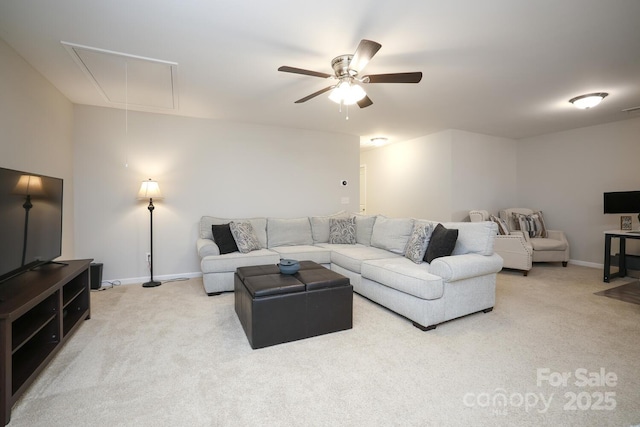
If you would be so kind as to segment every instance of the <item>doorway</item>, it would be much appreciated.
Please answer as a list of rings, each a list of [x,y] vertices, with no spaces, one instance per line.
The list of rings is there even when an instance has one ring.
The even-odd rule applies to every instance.
[[[360,167],[359,196],[360,203],[359,208],[359,213],[366,214],[366,165],[360,165]]]

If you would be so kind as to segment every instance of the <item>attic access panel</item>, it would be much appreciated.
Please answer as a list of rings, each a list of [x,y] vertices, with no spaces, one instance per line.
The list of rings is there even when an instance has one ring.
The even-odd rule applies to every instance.
[[[177,85],[177,63],[132,55],[64,42],[62,43],[76,63],[93,83],[97,89],[107,102],[115,105],[168,110],[176,110],[178,106]]]

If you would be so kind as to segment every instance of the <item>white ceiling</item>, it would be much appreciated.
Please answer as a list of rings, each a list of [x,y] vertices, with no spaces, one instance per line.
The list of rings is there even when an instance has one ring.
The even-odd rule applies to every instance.
[[[171,114],[353,134],[366,141],[375,136],[387,136],[392,143],[451,128],[504,137],[520,138],[624,119],[634,116],[621,110],[640,106],[640,0],[420,0],[408,1],[368,0],[308,2],[297,0],[108,0],[1,0],[0,5],[0,36],[74,103],[112,107],[66,50],[61,41],[177,64],[177,108]],[[367,67],[365,74],[423,71],[421,84],[373,84],[364,86],[374,104],[367,108],[349,107],[349,121],[324,94],[300,105],[293,102],[328,85],[323,79],[280,72],[276,68],[283,65],[330,73],[332,57],[353,52],[363,37],[381,43],[382,47]],[[567,99],[589,92],[609,92],[609,96],[594,110],[576,110]]]

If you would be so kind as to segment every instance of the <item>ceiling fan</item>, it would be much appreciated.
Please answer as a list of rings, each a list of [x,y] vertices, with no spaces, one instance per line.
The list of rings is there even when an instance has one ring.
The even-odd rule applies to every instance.
[[[287,66],[278,67],[279,71],[330,79],[337,82],[331,85],[298,100],[294,103],[302,103],[331,90],[329,98],[335,102],[348,105],[356,103],[361,109],[374,104],[359,84],[382,83],[420,83],[422,76],[422,72],[413,72],[384,74],[360,75],[365,67],[382,46],[378,43],[370,40],[362,39],[353,55],[349,54],[337,56],[330,62],[335,74],[330,74]]]

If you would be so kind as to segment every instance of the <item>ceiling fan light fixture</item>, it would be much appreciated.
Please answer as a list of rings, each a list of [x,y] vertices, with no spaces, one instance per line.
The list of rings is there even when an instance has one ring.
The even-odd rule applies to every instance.
[[[357,104],[360,109],[373,105],[373,101],[368,97],[365,91],[358,83],[364,84],[375,83],[419,83],[422,78],[422,72],[412,72],[362,75],[362,71],[382,46],[379,43],[362,38],[354,54],[341,55],[334,58],[330,63],[333,70],[333,75],[321,72],[286,66],[279,67],[278,71],[329,79],[334,83],[337,79],[338,84],[333,84],[295,101],[296,104],[303,103],[329,91],[329,99],[336,103],[347,105]]]
[[[332,90],[329,96],[329,99],[338,104],[351,105],[355,104],[366,96],[366,92],[364,90],[360,85],[354,84],[348,81],[342,81]]]
[[[602,92],[600,93],[594,93],[583,95],[571,99],[568,101],[577,108],[582,109],[588,109],[596,106],[609,94]]]

